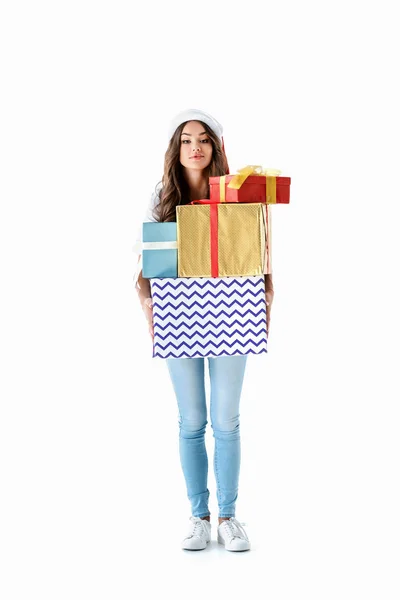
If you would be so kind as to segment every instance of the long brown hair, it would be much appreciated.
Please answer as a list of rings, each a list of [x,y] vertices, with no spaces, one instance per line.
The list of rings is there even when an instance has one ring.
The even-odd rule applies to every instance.
[[[180,124],[176,130],[170,141],[165,155],[164,166],[164,171],[162,179],[162,188],[159,193],[160,195],[160,200],[155,209],[155,215],[160,222],[168,222],[176,220],[176,206],[182,204],[187,204],[190,200],[190,192],[188,184],[185,179],[183,173],[183,168],[180,162],[181,134],[183,129],[187,122]],[[207,180],[212,176],[221,176],[226,174],[229,170],[226,156],[219,137],[211,129],[208,125],[200,120],[212,143],[212,155],[211,162],[205,170],[205,176]],[[207,198],[209,198],[209,185],[208,187]]]

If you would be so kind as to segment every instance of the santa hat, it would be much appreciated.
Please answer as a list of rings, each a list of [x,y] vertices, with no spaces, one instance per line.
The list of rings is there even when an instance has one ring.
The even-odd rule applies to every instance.
[[[170,141],[178,126],[188,121],[201,121],[208,125],[213,132],[217,135],[221,142],[222,149],[226,158],[223,135],[223,127],[216,119],[209,114],[199,109],[186,109],[175,116],[170,122],[168,130],[168,136]],[[226,173],[229,174],[229,166]]]

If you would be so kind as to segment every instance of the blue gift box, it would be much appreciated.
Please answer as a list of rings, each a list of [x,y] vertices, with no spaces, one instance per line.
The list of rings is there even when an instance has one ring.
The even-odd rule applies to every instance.
[[[177,277],[178,256],[177,243],[177,226],[176,222],[166,222],[162,223],[156,222],[143,222],[142,251],[142,276],[147,279],[154,278]]]

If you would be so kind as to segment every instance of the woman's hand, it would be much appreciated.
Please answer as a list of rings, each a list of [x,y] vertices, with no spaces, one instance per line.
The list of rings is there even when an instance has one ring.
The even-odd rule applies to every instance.
[[[267,311],[267,336],[269,332],[270,319],[271,307],[273,300],[274,295],[274,291],[272,289],[270,290],[266,290],[265,295],[266,299]]]
[[[153,317],[153,304],[152,299],[153,298],[149,297],[144,300],[142,304],[142,308],[145,314],[146,319],[148,323],[149,332],[153,342],[154,342],[154,338]]]

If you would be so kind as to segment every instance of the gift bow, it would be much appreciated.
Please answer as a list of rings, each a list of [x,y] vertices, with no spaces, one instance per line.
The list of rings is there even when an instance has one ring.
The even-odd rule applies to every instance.
[[[249,165],[238,170],[237,174],[233,176],[227,186],[229,189],[239,189],[250,174],[251,175],[261,175],[265,176],[266,186],[266,203],[272,204],[276,202],[276,178],[282,172],[276,169],[264,168],[258,165]],[[220,179],[220,202],[223,203],[226,201],[225,192],[225,186],[226,176],[222,176]]]
[[[248,165],[243,168],[238,170],[237,174],[233,176],[228,185],[229,188],[234,189],[240,189],[241,186],[249,175],[263,175],[267,177],[272,177],[274,178],[280,175],[281,171],[276,169],[264,168],[259,165]]]

